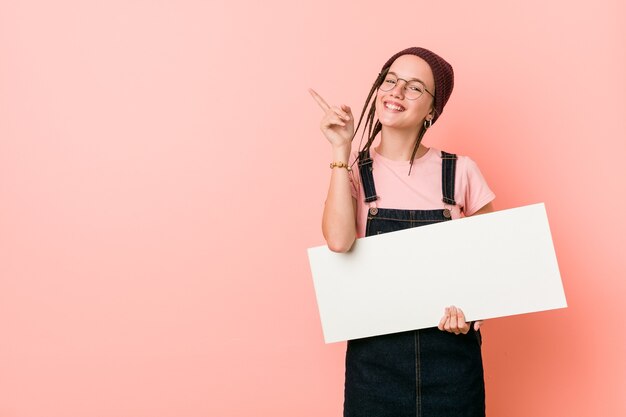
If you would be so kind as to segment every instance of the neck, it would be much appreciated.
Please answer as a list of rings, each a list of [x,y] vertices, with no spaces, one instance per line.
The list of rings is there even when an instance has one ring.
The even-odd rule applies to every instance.
[[[418,134],[418,129],[404,130],[394,129],[383,126],[381,133],[381,141],[379,145],[376,149],[378,153],[388,159],[400,161],[410,161]],[[421,142],[415,155],[415,159],[422,157],[428,150]]]

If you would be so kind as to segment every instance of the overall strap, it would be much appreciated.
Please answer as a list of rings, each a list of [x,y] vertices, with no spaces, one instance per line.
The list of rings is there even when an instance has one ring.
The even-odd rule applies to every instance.
[[[457,154],[451,154],[443,151],[441,152],[442,162],[442,186],[443,202],[452,205],[457,205],[454,198],[455,192],[455,175],[457,158]]]
[[[375,201],[379,198],[376,194],[375,186],[373,178],[373,161],[369,154],[369,150],[359,152],[359,157],[358,162],[360,178],[363,185],[365,196],[365,202],[367,203]]]

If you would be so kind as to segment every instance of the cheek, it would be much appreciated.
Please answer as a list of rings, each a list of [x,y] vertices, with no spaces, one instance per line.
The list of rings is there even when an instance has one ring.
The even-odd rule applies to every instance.
[[[413,109],[413,114],[414,114],[420,118],[425,118],[428,114],[430,110],[431,106],[430,103],[423,101],[419,103],[415,103],[417,104]]]
[[[377,109],[380,105],[382,105],[382,99],[381,95],[379,91],[377,91],[375,101]]]
[[[382,99],[379,93],[377,91],[375,102],[375,116],[378,118],[380,118],[380,113],[379,113],[381,110],[383,105],[382,103]]]

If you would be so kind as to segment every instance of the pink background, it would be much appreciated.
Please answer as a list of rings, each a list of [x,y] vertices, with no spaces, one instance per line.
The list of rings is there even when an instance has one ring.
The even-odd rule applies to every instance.
[[[570,308],[489,321],[484,328],[484,351],[489,416],[621,416],[626,414],[626,334],[623,330],[626,268],[624,260],[626,151],[626,7],[621,0],[420,3],[414,1],[345,3],[332,1],[154,1],[2,0],[0,4],[0,417],[197,416],[338,416],[342,407],[344,344],[324,345],[305,248],[323,243],[319,222],[329,176],[330,148],[317,128],[322,114],[305,89],[312,86],[331,103],[344,102],[359,110],[380,65],[395,51],[414,44],[429,47],[448,59],[456,69],[456,87],[445,112],[424,143],[474,157],[496,193],[498,210],[545,201]]]

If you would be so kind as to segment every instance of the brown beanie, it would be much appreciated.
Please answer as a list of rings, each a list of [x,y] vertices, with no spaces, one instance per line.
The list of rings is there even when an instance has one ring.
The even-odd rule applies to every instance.
[[[399,56],[410,54],[418,56],[428,63],[433,73],[435,85],[435,91],[434,106],[435,112],[432,123],[436,121],[443,111],[443,109],[449,98],[453,89],[454,83],[454,75],[452,66],[441,57],[429,50],[419,47],[412,47],[401,51],[392,56],[383,66],[382,71],[387,70]]]

